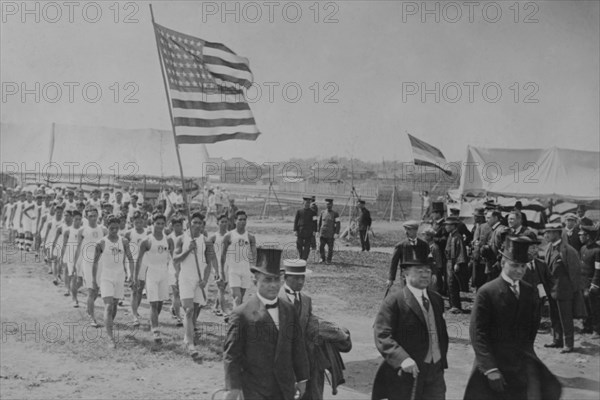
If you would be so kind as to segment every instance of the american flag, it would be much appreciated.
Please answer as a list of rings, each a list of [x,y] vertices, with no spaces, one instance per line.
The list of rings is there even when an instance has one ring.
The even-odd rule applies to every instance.
[[[223,44],[210,42],[169,29],[155,23],[154,26],[159,50],[169,88],[177,144],[213,143],[231,139],[256,140],[260,134],[252,113],[244,95],[243,88],[248,89],[252,84],[253,78],[248,59],[237,55]]]

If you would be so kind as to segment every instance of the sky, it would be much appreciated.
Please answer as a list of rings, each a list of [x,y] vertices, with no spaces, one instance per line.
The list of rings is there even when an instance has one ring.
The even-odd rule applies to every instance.
[[[482,2],[471,10],[467,2],[408,2],[374,1],[242,2],[154,1],[155,20],[163,26],[211,41],[223,43],[249,60],[256,84],[247,94],[261,134],[257,141],[230,141],[207,146],[210,157],[241,157],[258,162],[296,158],[343,156],[372,161],[408,161],[412,158],[407,132],[440,148],[448,160],[464,160],[467,146],[522,148],[557,147],[600,151],[599,1],[586,1]],[[0,69],[2,96],[0,119],[4,122],[48,124],[52,122],[91,126],[171,129],[148,2],[75,2],[72,9],[60,3],[2,1],[2,24],[0,30]]]

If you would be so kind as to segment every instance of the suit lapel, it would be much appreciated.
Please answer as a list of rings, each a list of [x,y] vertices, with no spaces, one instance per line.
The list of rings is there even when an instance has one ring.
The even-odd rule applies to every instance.
[[[282,350],[282,347],[285,339],[284,335],[289,335],[289,328],[288,324],[290,323],[287,317],[287,313],[283,311],[282,303],[278,306],[279,325],[277,339],[275,359],[275,362],[277,362],[278,357]],[[295,331],[292,331],[295,336]]]
[[[417,316],[426,327],[427,325],[423,312],[418,302],[410,290],[405,286],[403,290],[406,303],[409,307]]]

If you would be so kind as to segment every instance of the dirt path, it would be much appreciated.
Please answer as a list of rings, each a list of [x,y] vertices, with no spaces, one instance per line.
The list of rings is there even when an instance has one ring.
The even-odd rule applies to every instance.
[[[0,319],[2,326],[2,338],[0,346],[0,397],[4,399],[21,398],[43,399],[152,398],[191,398],[208,399],[212,390],[223,386],[223,370],[221,361],[221,343],[226,330],[221,320],[204,310],[201,315],[203,330],[200,341],[205,361],[200,366],[185,355],[181,347],[182,332],[165,312],[160,316],[165,344],[159,348],[152,343],[147,320],[139,331],[131,329],[128,307],[120,307],[116,321],[120,340],[117,350],[108,350],[105,330],[88,327],[83,308],[74,309],[62,294],[63,290],[52,286],[45,267],[31,259],[20,259],[9,251],[3,251],[0,280]],[[373,344],[372,331],[373,315],[357,315],[350,311],[349,299],[361,293],[346,293],[347,297],[335,297],[325,291],[312,294],[315,313],[347,327],[352,332],[353,350],[343,355],[346,366],[346,383],[335,397],[331,395],[331,388],[325,387],[327,399],[368,399],[373,378],[381,359]],[[541,346],[551,340],[548,334],[540,334],[536,343],[537,354],[561,380],[565,386],[564,399],[598,399],[599,342],[591,343],[586,336],[576,334],[578,353],[560,355]],[[467,318],[452,320],[448,318],[448,327],[452,338],[448,357],[451,367],[446,371],[447,399],[461,399],[474,356],[469,342]],[[310,279],[319,279],[327,273],[323,270]],[[102,305],[98,299],[96,313],[100,314]],[[148,307],[142,307],[142,315],[149,315]]]

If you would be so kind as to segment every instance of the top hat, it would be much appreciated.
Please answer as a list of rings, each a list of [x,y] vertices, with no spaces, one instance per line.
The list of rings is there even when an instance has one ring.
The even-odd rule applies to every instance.
[[[306,196],[306,195],[301,198],[305,201],[312,201],[312,196]]]
[[[257,272],[262,273],[269,276],[280,276],[280,271],[281,257],[283,250],[281,249],[274,248],[259,247],[257,250],[257,262],[256,267],[251,267],[251,272]]]
[[[444,222],[445,225],[457,225],[460,223],[460,219],[458,217],[454,216],[450,216],[446,218]]]
[[[284,259],[283,262],[283,270],[286,275],[304,275],[312,273],[312,271],[306,268],[307,262],[301,259]]]
[[[505,246],[504,251],[499,252],[503,256],[509,260],[518,263],[526,263],[530,261],[528,250],[530,245],[539,243],[538,241],[531,238],[527,236],[508,236],[505,242]]]
[[[478,207],[479,208],[475,208],[473,215],[475,217],[485,217],[485,215],[484,208]]]
[[[403,227],[407,229],[418,229],[419,225],[420,225],[419,221],[414,220],[410,220],[403,223]]]
[[[363,205],[366,203],[365,200],[358,200],[359,205],[360,204],[364,204]]]
[[[327,203],[333,203],[334,200],[331,198],[326,198],[325,201]]]
[[[459,215],[460,213],[460,208],[456,207],[450,207],[450,211],[452,215],[453,214]]]
[[[432,208],[432,212],[438,212],[443,213],[444,211],[444,203],[442,202],[432,202],[431,206]]]
[[[404,254],[400,264],[401,268],[404,269],[408,268],[412,266],[430,266],[428,259],[429,251],[428,247],[417,246],[413,248],[413,251],[409,251]]]

